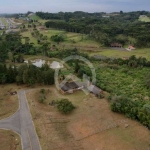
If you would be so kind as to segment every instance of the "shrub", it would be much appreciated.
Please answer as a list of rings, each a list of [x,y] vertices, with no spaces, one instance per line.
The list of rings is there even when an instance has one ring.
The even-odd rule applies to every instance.
[[[38,101],[39,99],[39,103],[44,103],[44,102],[46,98],[44,95],[40,95]]]
[[[42,89],[41,88],[40,93],[44,94],[45,93],[45,89]]]
[[[71,110],[72,112],[74,108],[75,110],[75,106],[67,99],[61,99],[61,100],[57,102],[57,107],[59,111],[66,114],[71,112]]]

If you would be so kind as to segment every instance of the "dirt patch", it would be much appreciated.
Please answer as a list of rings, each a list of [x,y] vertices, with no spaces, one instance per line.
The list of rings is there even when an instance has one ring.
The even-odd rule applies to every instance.
[[[27,96],[36,128],[43,150],[56,150],[54,149],[72,150],[121,150],[119,149],[126,150],[148,150],[150,147],[150,131],[140,124],[135,121],[126,118],[122,115],[111,112],[109,104],[106,99],[101,99],[103,100],[98,99],[92,95],[87,96],[82,92],[77,92],[73,94],[69,95],[61,95],[54,87],[50,86],[49,88],[49,92],[46,97],[45,103],[41,104],[37,101],[37,97],[40,89],[27,93]],[[77,107],[70,115],[64,115],[59,112],[55,107],[48,105],[51,101],[62,98],[67,98]]]

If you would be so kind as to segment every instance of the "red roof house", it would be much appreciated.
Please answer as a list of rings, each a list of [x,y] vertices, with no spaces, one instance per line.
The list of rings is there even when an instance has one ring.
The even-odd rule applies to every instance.
[[[128,47],[128,49],[133,50],[137,49],[131,45]]]

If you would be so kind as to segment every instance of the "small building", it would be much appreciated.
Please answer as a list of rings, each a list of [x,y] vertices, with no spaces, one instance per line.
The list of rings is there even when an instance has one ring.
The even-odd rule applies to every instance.
[[[60,86],[61,93],[65,94],[66,93],[74,93],[74,91],[76,91],[80,89],[78,85],[74,82],[67,82],[61,85]]]
[[[110,47],[117,48],[122,48],[122,44],[116,43],[112,43],[110,46]]]

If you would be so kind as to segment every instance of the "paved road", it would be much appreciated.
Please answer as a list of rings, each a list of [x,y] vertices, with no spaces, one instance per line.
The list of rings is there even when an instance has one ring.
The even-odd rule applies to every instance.
[[[8,118],[4,119],[0,121],[0,128],[3,129],[8,129],[17,132],[21,137],[22,145],[22,149],[25,150],[41,150],[41,148],[39,142],[34,126],[30,112],[27,101],[25,91],[24,92],[23,90],[18,92],[18,95],[20,103],[20,107],[18,111],[12,116]]]

